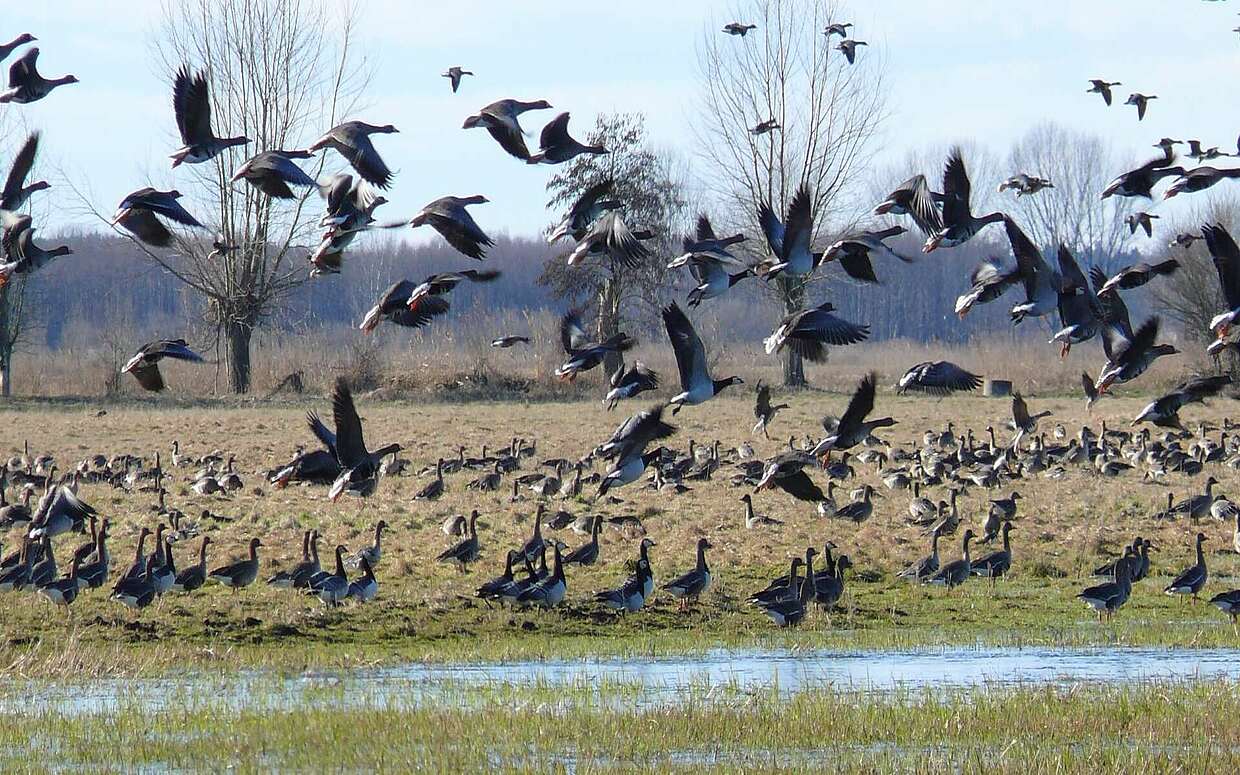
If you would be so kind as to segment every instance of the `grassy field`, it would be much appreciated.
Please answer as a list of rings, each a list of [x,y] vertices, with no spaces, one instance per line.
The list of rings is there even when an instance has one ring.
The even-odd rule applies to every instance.
[[[24,714],[0,713],[0,766],[7,772],[44,772],[49,760],[63,767],[93,771],[366,771],[547,772],[644,771],[670,772],[769,772],[786,771],[1074,773],[1123,772],[1234,772],[1240,764],[1240,694],[1229,684],[1175,683],[994,688],[943,692],[870,693],[822,686],[798,693],[718,691],[708,697],[690,693],[658,706],[634,703],[630,686],[606,684],[565,688],[443,687],[439,700],[416,695],[380,702],[356,694],[360,687],[347,683],[309,688],[281,702],[265,702],[263,685],[251,687],[250,705],[240,707],[226,696],[171,695],[168,706],[152,712],[149,701],[130,700],[102,710],[83,712],[56,703]],[[15,689],[6,689],[0,703],[22,699]]]
[[[299,560],[301,530],[317,526],[324,534],[324,555],[337,541],[355,549],[370,543],[372,523],[383,517],[392,527],[379,569],[380,597],[374,604],[325,610],[315,600],[258,585],[235,594],[216,586],[190,596],[169,595],[144,612],[131,612],[95,590],[74,604],[71,621],[34,594],[0,596],[0,671],[15,675],[137,674],[184,668],[347,666],[406,660],[447,660],[664,653],[722,646],[881,648],[949,644],[1240,645],[1240,637],[1214,608],[1161,595],[1166,579],[1191,562],[1191,538],[1199,526],[1150,520],[1172,490],[1178,498],[1200,491],[1204,477],[1144,485],[1139,474],[1104,480],[1088,470],[1074,470],[1065,482],[1036,477],[1015,484],[1023,495],[1013,537],[1015,569],[993,592],[979,581],[953,592],[909,587],[893,574],[929,549],[927,540],[902,521],[910,493],[883,489],[872,467],[858,467],[856,484],[870,481],[884,491],[873,518],[861,525],[827,520],[780,492],[755,495],[755,507],[787,524],[766,530],[745,530],[739,489],[729,485],[729,466],[678,497],[632,485],[617,491],[623,504],[592,503],[589,498],[547,500],[550,511],[639,516],[658,546],[651,552],[657,582],[691,568],[696,538],[709,535],[715,586],[694,610],[682,614],[665,594],[647,611],[620,619],[590,601],[594,592],[619,583],[637,550],[637,538],[606,529],[599,566],[569,570],[567,604],[550,613],[492,610],[472,599],[473,587],[502,571],[502,557],[527,537],[538,499],[527,491],[513,504],[508,486],[493,494],[464,489],[477,471],[451,475],[443,499],[428,503],[410,499],[427,480],[414,475],[385,478],[370,501],[327,502],[323,488],[271,489],[261,474],[292,457],[294,446],[313,442],[302,419],[307,408],[329,417],[328,400],[272,405],[112,404],[100,415],[95,404],[20,402],[0,410],[4,431],[0,455],[14,454],[29,439],[32,453],[52,453],[64,471],[91,453],[163,454],[166,468],[173,439],[186,455],[235,454],[246,488],[234,497],[201,497],[187,489],[193,468],[173,470],[169,500],[213,539],[210,566],[241,556],[250,536],[261,536],[264,577]],[[358,398],[370,447],[398,440],[415,471],[443,457],[506,445],[513,435],[538,439],[538,457],[576,459],[603,440],[640,402],[608,413],[595,402],[430,404],[369,401]],[[846,606],[829,619],[818,614],[795,632],[778,632],[742,599],[786,567],[789,557],[830,539],[856,563]],[[772,429],[772,441],[750,437],[752,395],[747,388],[676,416],[676,448],[719,440],[726,451],[747,440],[762,457],[780,451],[789,435],[820,435],[819,416],[843,411],[846,395],[794,393]],[[1100,625],[1074,597],[1089,571],[1136,535],[1151,536],[1158,546],[1152,574],[1112,624]],[[900,421],[885,437],[893,444],[919,443],[923,432],[953,419],[958,431],[1006,422],[1009,402],[976,398],[936,400],[880,395],[878,411]],[[156,523],[153,496],[84,483],[79,494],[113,522],[114,569],[128,566],[139,529]],[[432,558],[452,542],[439,529],[445,517],[479,508],[483,559],[465,576]],[[1105,400],[1089,418],[1078,399],[1032,400],[1032,410],[1047,409],[1073,433],[1083,421],[1125,427],[1144,399]],[[1231,550],[1231,525],[1202,523],[1212,578],[1206,594],[1233,587],[1240,561]],[[973,489],[959,504],[966,524],[979,525],[992,492]],[[1223,419],[1231,404],[1222,400],[1184,411],[1185,422]],[[1240,473],[1216,465],[1220,492],[1240,497]],[[196,559],[197,539],[176,547],[179,566]],[[57,556],[65,559],[80,537],[58,539]],[[958,537],[943,545],[945,560],[959,556]],[[585,540],[565,530],[560,537],[573,547]]]

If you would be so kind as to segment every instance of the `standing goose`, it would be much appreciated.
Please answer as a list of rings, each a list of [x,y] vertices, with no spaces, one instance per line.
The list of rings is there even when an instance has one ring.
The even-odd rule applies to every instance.
[[[836,518],[844,519],[858,524],[868,519],[873,514],[873,505],[872,498],[876,496],[883,497],[876,493],[871,485],[867,484],[862,487],[859,500],[855,500],[836,509],[832,516]]]
[[[581,143],[570,136],[568,130],[569,113],[565,112],[558,115],[542,129],[540,136],[540,152],[529,157],[526,163],[533,164],[560,164],[582,154],[603,155],[609,152],[600,144],[589,145]]]
[[[29,215],[14,216],[4,211],[0,216],[4,223],[2,242],[0,246],[0,257],[6,256],[11,260],[6,263],[0,261],[0,288],[5,287],[13,275],[27,275],[41,268],[57,257],[73,254],[73,250],[66,246],[60,246],[50,249],[44,249],[33,242],[34,229]]]
[[[137,575],[121,579],[114,588],[111,598],[130,608],[137,609],[145,608],[154,601],[157,595],[152,573],[156,555],[152,553],[147,559],[142,569]]]
[[[372,567],[378,565],[382,556],[382,537],[383,531],[389,527],[385,520],[381,519],[376,523],[374,530],[374,544],[360,550],[351,558],[350,563],[353,567],[359,567],[362,560],[366,560]]]
[[[441,76],[449,79],[451,88],[453,93],[457,93],[459,87],[464,75],[474,76],[474,72],[464,70],[459,66],[452,66],[445,72]]]
[[[545,542],[541,534],[541,526],[543,514],[545,513],[545,505],[539,504],[536,515],[533,520],[533,531],[531,537],[526,541],[518,552],[520,557],[531,561],[541,554],[545,546]]]
[[[663,321],[674,352],[680,377],[682,392],[672,397],[668,404],[673,406],[673,416],[684,406],[701,404],[712,398],[729,386],[744,383],[740,377],[732,376],[722,380],[713,380],[710,374],[704,345],[688,319],[677,305],[673,302],[662,310]]]
[[[811,454],[816,457],[825,457],[828,461],[833,450],[848,450],[863,442],[877,428],[894,426],[897,422],[889,417],[872,420],[865,419],[874,409],[877,379],[877,373],[871,372],[862,378],[851,398],[843,416],[837,420],[831,417],[824,418],[823,425],[829,435],[816,445]]]
[[[0,192],[0,210],[9,211],[17,211],[27,202],[33,193],[50,188],[50,184],[45,181],[37,181],[26,187],[25,180],[29,175],[37,155],[40,133],[36,131],[30,133],[15,157],[3,188]]]
[[[370,563],[364,556],[359,560],[363,576],[349,583],[346,597],[355,599],[360,603],[370,602],[378,595],[378,584]]]
[[[812,246],[814,217],[811,198],[807,184],[802,183],[788,207],[785,221],[781,222],[771,206],[764,202],[759,207],[759,221],[774,261],[759,271],[768,280],[783,272],[798,276],[809,274],[818,266],[822,259],[822,254],[813,253]]]
[[[681,610],[685,610],[690,602],[694,602],[709,588],[711,581],[711,573],[706,561],[706,550],[713,547],[707,538],[703,537],[697,541],[697,558],[695,568],[664,585],[663,589],[679,600]]]
[[[1092,586],[1087,588],[1076,596],[1097,612],[1099,621],[1105,616],[1109,617],[1127,602],[1131,591],[1131,569],[1132,558],[1126,558],[1121,560],[1116,564],[1114,581]]]
[[[604,399],[609,411],[615,408],[619,401],[632,398],[644,392],[657,389],[659,385],[659,377],[657,373],[647,367],[640,361],[635,361],[631,367],[626,368],[625,364],[622,359],[618,366],[611,376],[609,382],[611,388]]]
[[[513,567],[515,562],[519,557],[519,552],[510,550],[506,555],[505,568],[503,574],[486,582],[477,588],[475,592],[475,597],[485,600],[489,609],[491,601],[499,599],[500,594],[508,588],[513,582]]]
[[[37,61],[40,51],[38,47],[32,47],[9,67],[9,89],[0,93],[0,103],[9,103],[28,104],[46,97],[56,87],[80,82],[74,75],[66,75],[58,78],[48,79],[41,76],[37,69]]]
[[[846,555],[840,555],[833,568],[829,567],[825,570],[816,574],[814,578],[814,593],[811,600],[827,613],[829,625],[830,623],[830,613],[835,606],[843,596],[845,589],[845,573],[852,565],[850,558]]]
[[[460,197],[448,195],[437,199],[424,206],[408,223],[413,228],[429,225],[460,253],[470,258],[481,260],[485,258],[487,248],[494,245],[493,240],[484,232],[466,209],[470,205],[484,204],[490,202],[485,196],[479,195]]]
[[[531,605],[546,609],[554,608],[562,602],[566,594],[566,579],[564,573],[561,551],[564,543],[553,540],[552,545],[554,552],[554,563],[551,575],[533,585],[518,596],[517,602],[523,605]]]
[[[202,587],[207,579],[206,558],[207,546],[211,542],[209,536],[204,536],[200,546],[199,557],[197,563],[180,571],[171,585],[173,591],[185,593],[192,592]],[[171,546],[167,550],[171,555]]]
[[[636,345],[636,341],[623,332],[617,333],[605,341],[598,343],[590,341],[582,322],[582,311],[578,309],[570,309],[562,316],[559,327],[561,344],[564,351],[568,356],[568,360],[556,369],[555,375],[561,380],[574,381],[579,373],[591,370],[602,364],[609,353],[624,353]]]
[[[468,526],[468,535],[454,546],[446,550],[437,556],[437,561],[455,563],[461,573],[467,572],[469,564],[477,560],[480,552],[480,545],[477,534],[477,520],[479,513],[475,508],[470,515]]]
[[[222,584],[235,590],[248,586],[256,579],[259,569],[259,561],[257,549],[263,545],[259,538],[252,538],[249,542],[249,557],[245,559],[217,568],[208,574],[207,578]]]
[[[443,477],[445,462],[443,458],[439,458],[435,468],[436,474],[436,478],[423,487],[418,493],[414,495],[414,500],[437,500],[442,496],[446,489],[445,482]]]
[[[959,148],[953,148],[946,163],[943,180],[942,228],[926,240],[923,251],[928,253],[942,246],[955,247],[967,242],[987,225],[1005,220],[1005,214],[996,211],[981,217],[974,216],[970,208],[971,183]]]
[[[910,368],[900,379],[897,384],[897,393],[902,394],[909,391],[920,392],[941,396],[946,396],[958,391],[967,392],[976,390],[982,383],[982,378],[948,361],[922,362]]]
[[[346,491],[367,498],[376,490],[380,473],[380,463],[385,456],[401,451],[402,446],[397,443],[387,445],[373,452],[368,451],[364,441],[362,427],[348,384],[343,378],[338,378],[333,390],[332,399],[335,428],[335,449],[342,471],[327,494],[330,500],[335,501]]]
[[[298,197],[290,187],[317,188],[318,183],[294,163],[294,159],[310,159],[314,155],[308,151],[296,150],[288,151],[280,150],[262,151],[252,157],[236,170],[229,182],[234,183],[240,180],[244,180],[267,196],[282,199],[294,199]]]
[[[547,238],[548,244],[553,244],[561,238],[567,237],[576,242],[582,241],[591,225],[599,219],[606,212],[617,209],[620,205],[617,200],[606,198],[613,192],[614,182],[611,178],[607,178],[586,189],[574,202],[562,222],[551,231]]]
[[[768,428],[775,416],[780,410],[789,408],[788,404],[780,404],[772,405],[770,401],[770,385],[764,385],[760,379],[756,389],[754,412],[756,420],[751,432],[757,434],[760,430],[764,437],[769,439]]]
[[[640,552],[634,573],[630,576],[617,588],[596,593],[595,599],[609,608],[623,612],[634,612],[640,610],[653,591],[654,579],[648,556],[648,547],[656,545],[649,539],[643,539],[640,546]]]
[[[918,560],[899,573],[896,577],[918,582],[924,582],[938,572],[940,565],[938,546],[938,542],[941,535],[940,531],[934,530],[931,537],[931,554]]]
[[[529,161],[530,155],[524,140],[524,132],[519,123],[519,116],[526,111],[549,109],[553,106],[545,100],[527,102],[511,99],[503,99],[490,104],[482,108],[479,113],[465,118],[462,129],[484,128],[507,153],[523,161]]]
[[[359,121],[348,121],[333,128],[309,146],[308,150],[313,152],[326,148],[332,148],[342,155],[362,178],[372,185],[385,189],[390,185],[392,173],[373,145],[370,135],[398,133],[397,129],[391,124],[379,126]]]
[[[185,339],[159,340],[145,344],[139,350],[121,369],[121,373],[131,373],[143,389],[152,392],[158,392],[164,390],[166,386],[158,365],[163,358],[171,358],[184,361],[200,363],[204,362],[204,358],[189,348]]]
[[[767,354],[773,354],[782,350],[785,346],[812,362],[825,362],[828,356],[827,345],[845,346],[858,343],[869,337],[870,326],[855,324],[831,314],[836,309],[831,302],[825,302],[817,307],[796,311],[784,317],[771,335],[764,340],[764,347]]]
[[[367,312],[358,328],[365,333],[373,332],[381,322],[385,321],[407,328],[418,328],[429,324],[434,318],[447,312],[450,306],[448,300],[434,296],[422,298],[415,309],[409,308],[409,298],[418,286],[407,280],[401,280],[388,287],[373,307]]]
[[[763,514],[756,513],[753,507],[751,494],[746,493],[739,500],[745,504],[745,513],[744,522],[746,529],[754,529],[766,526],[783,526],[783,522]]]
[[[277,573],[268,579],[268,585],[280,588],[298,588],[303,587],[310,577],[318,573],[321,569],[316,559],[312,559],[311,552],[312,541],[317,541],[317,532],[313,530],[308,530],[303,533],[302,560],[290,570]]]
[[[345,570],[344,556],[348,550],[344,545],[337,545],[335,551],[335,572],[318,578],[310,587],[310,591],[318,597],[325,605],[334,607],[347,598],[349,593],[349,581]]]
[[[81,563],[81,558],[75,557],[72,562],[71,569],[68,575],[60,578],[51,580],[39,586],[37,591],[54,604],[64,606],[67,613],[70,606],[77,597],[80,587],[78,579],[78,575]]]
[[[177,127],[184,146],[171,155],[173,169],[183,163],[197,164],[209,161],[228,148],[247,144],[251,141],[246,137],[216,138],[211,125],[211,110],[208,85],[204,71],[192,76],[187,66],[183,65],[176,73],[173,90],[173,104]]]
[[[971,529],[966,529],[963,538],[961,558],[945,565],[935,574],[926,579],[925,583],[942,586],[946,586],[949,590],[966,582],[971,574],[971,563],[969,546],[974,534]]]
[[[590,540],[567,555],[563,559],[564,564],[578,564],[584,566],[594,565],[598,560],[600,552],[599,535],[603,522],[602,516],[595,516],[592,520],[592,525],[590,531]]]
[[[1203,533],[1198,533],[1196,537],[1196,563],[1182,572],[1169,584],[1164,589],[1165,594],[1191,595],[1195,599],[1208,580],[1208,573],[1204,557],[1202,546],[1206,539]]]
[[[800,581],[796,575],[796,568],[800,558],[795,558],[789,585],[789,590],[795,590],[795,595],[759,604],[764,613],[779,627],[795,626],[803,620],[810,600],[815,596],[815,582],[811,563],[807,564],[805,578]]]
[[[993,586],[995,580],[1003,576],[1010,570],[1012,561],[1009,533],[1013,529],[1011,521],[1004,521],[1002,528],[1003,549],[999,550],[986,555],[971,563],[970,570],[971,575],[988,578]]]
[[[157,216],[194,228],[206,228],[177,201],[182,195],[178,190],[159,191],[151,187],[145,187],[127,195],[121,202],[111,223],[126,230],[141,242],[156,247],[169,247],[172,243],[172,234]]]

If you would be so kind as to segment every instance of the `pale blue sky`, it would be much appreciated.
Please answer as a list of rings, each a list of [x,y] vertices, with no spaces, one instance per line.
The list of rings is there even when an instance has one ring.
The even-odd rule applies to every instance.
[[[360,117],[375,123],[394,123],[403,133],[377,140],[383,156],[399,172],[383,216],[400,217],[442,194],[486,194],[493,203],[476,208],[477,219],[491,232],[531,233],[548,223],[543,186],[552,170],[522,165],[503,154],[484,132],[459,129],[463,118],[497,97],[546,98],[556,107],[525,122],[533,133],[559,110],[572,111],[572,125],[582,134],[598,112],[643,111],[656,144],[677,148],[691,159],[696,98],[695,48],[704,30],[731,16],[732,2],[627,0],[621,3],[364,0],[360,39],[377,73]],[[890,110],[879,158],[899,159],[910,149],[970,138],[1002,152],[1030,126],[1047,119],[1106,135],[1127,155],[1146,157],[1161,136],[1194,137],[1232,151],[1240,128],[1240,45],[1238,4],[1192,0],[1044,0],[1034,3],[916,0],[872,0],[845,4],[857,37],[883,58]],[[0,110],[21,110],[28,125],[44,129],[45,162],[87,180],[98,207],[107,212],[129,191],[149,183],[163,187],[178,181],[165,158],[176,146],[168,88],[147,58],[147,36],[160,12],[158,0],[134,0],[123,5],[84,0],[6,7],[0,38],[28,31],[38,36],[44,75],[76,74],[82,81],[30,106],[0,106]],[[1131,106],[1104,107],[1099,96],[1084,94],[1091,76],[1120,81],[1117,104],[1132,90],[1160,95],[1140,124]],[[85,222],[63,189],[51,199],[50,226]],[[439,73],[454,63],[477,72],[454,96]]]

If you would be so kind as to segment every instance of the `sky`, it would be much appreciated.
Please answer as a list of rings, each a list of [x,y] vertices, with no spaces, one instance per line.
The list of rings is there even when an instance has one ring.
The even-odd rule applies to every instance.
[[[379,151],[398,174],[382,219],[405,217],[439,195],[484,193],[492,203],[473,208],[478,221],[491,233],[533,234],[557,218],[546,210],[544,186],[553,169],[522,165],[504,154],[484,131],[460,129],[462,119],[497,98],[548,99],[556,108],[522,120],[532,135],[561,109],[572,112],[570,128],[582,137],[599,112],[640,111],[646,115],[651,141],[689,158],[694,175],[710,175],[695,158],[696,50],[702,37],[734,19],[745,2],[627,0],[622,3],[362,0],[358,38],[375,73],[358,118],[377,124],[393,123],[402,133],[377,137]],[[1161,136],[1192,137],[1234,151],[1240,124],[1240,33],[1240,2],[1193,0],[1042,0],[1034,4],[971,0],[841,0],[842,16],[854,22],[853,36],[870,44],[860,55],[881,57],[890,115],[877,142],[876,171],[916,149],[959,141],[979,142],[1001,153],[1034,124],[1049,120],[1104,135],[1125,155],[1145,159]],[[123,6],[91,0],[60,0],[55,3],[21,3],[5,10],[0,39],[30,31],[39,38],[41,73],[48,78],[70,72],[82,80],[30,106],[0,105],[0,110],[21,110],[24,124],[43,130],[43,163],[53,184],[44,229],[91,223],[57,175],[72,177],[102,212],[110,212],[126,193],[148,184],[164,188],[178,183],[166,157],[177,147],[169,88],[148,53],[161,10],[159,0],[131,0]],[[1098,95],[1085,93],[1090,77],[1118,81],[1116,105],[1106,109]],[[1123,101],[1129,90],[1158,95],[1143,123]],[[454,96],[439,74],[452,64],[475,71]]]

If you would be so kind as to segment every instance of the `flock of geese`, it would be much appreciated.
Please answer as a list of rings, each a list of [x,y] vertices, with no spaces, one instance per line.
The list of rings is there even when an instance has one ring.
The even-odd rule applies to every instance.
[[[477,469],[474,490],[530,487],[538,497],[579,496],[590,485],[594,504],[621,502],[615,491],[638,482],[672,496],[692,490],[686,483],[726,476],[733,486],[751,488],[744,498],[747,529],[778,529],[780,522],[755,512],[753,494],[781,491],[823,517],[859,523],[871,518],[880,489],[862,481],[848,501],[836,501],[835,490],[858,476],[853,462],[875,465],[881,488],[911,491],[909,523],[925,528],[931,552],[898,576],[954,589],[976,576],[996,581],[1013,568],[1012,533],[1021,494],[990,498],[982,524],[963,531],[960,558],[940,563],[939,542],[959,529],[958,499],[974,488],[998,491],[1028,477],[1135,476],[1158,482],[1173,472],[1194,477],[1213,466],[1240,467],[1240,437],[1233,428],[1186,430],[1178,415],[1184,407],[1219,394],[1231,384],[1226,375],[1192,377],[1151,403],[1132,421],[1160,431],[1081,428],[1071,439],[1061,425],[1049,440],[1019,392],[1012,397],[1010,441],[947,429],[927,432],[920,444],[892,445],[875,435],[897,424],[892,417],[873,417],[879,377],[866,374],[840,417],[824,419],[825,435],[761,461],[747,442],[725,455],[717,444],[678,452],[665,443],[678,429],[664,416],[706,403],[743,379],[713,376],[708,349],[683,308],[673,300],[662,309],[662,321],[677,364],[679,387],[668,400],[632,414],[609,438],[576,460],[545,460],[532,473],[518,474],[537,447],[516,439],[475,459],[439,459],[418,499],[439,499],[449,486],[445,474]],[[31,589],[68,608],[80,592],[110,584],[114,600],[140,609],[167,592],[191,593],[211,581],[238,590],[260,579],[260,537],[251,538],[247,557],[207,571],[208,537],[203,535],[195,564],[178,569],[171,546],[197,534],[164,500],[162,464],[130,456],[86,460],[58,479],[54,461],[23,456],[8,462],[0,492],[0,525],[22,528],[18,548],[0,561],[0,590]],[[1016,266],[993,260],[976,267],[954,310],[961,316],[1019,286],[1024,294],[1010,309],[1011,322],[1052,316],[1061,353],[1097,337],[1106,358],[1095,376],[1081,375],[1088,407],[1145,373],[1156,359],[1179,352],[1159,339],[1159,317],[1132,324],[1122,294],[1177,271],[1178,260],[1128,266],[1109,278],[1095,267],[1086,272],[1062,244],[1051,260],[1003,211],[977,215],[971,207],[971,183],[961,150],[951,150],[937,192],[922,173],[909,178],[875,207],[874,216],[906,216],[925,238],[923,253],[961,246],[992,224],[1002,224]],[[373,217],[394,177],[374,141],[398,129],[354,120],[335,126],[304,149],[262,149],[237,168],[228,185],[245,184],[276,200],[296,200],[316,191],[325,200],[321,241],[307,257],[312,276],[343,272],[346,252],[357,236],[373,229],[430,226],[464,257],[483,262],[494,243],[467,209],[488,203],[484,195],[440,197],[409,218],[381,224]],[[807,278],[834,263],[855,282],[878,283],[880,260],[913,261],[886,244],[907,229],[894,222],[844,236],[818,251],[812,190],[803,183],[782,213],[766,202],[755,204],[764,244],[750,255],[745,234],[718,235],[706,214],[667,267],[688,269],[696,282],[685,302],[690,310],[722,296],[739,283]],[[329,498],[372,496],[383,477],[399,470],[400,443],[368,447],[349,386],[338,381],[332,392],[332,429],[311,412],[307,423],[318,445],[269,475],[272,486],[325,486]],[[570,524],[591,540],[569,553],[563,540],[543,538],[542,530],[569,527],[555,515],[545,526],[541,507],[527,543],[505,553],[505,572],[476,589],[485,601],[552,609],[567,598],[566,566],[598,563],[602,515]],[[651,232],[629,223],[611,180],[582,191],[548,239],[569,239],[568,266],[599,259],[634,268],[652,257]],[[830,545],[793,559],[789,571],[749,599],[778,625],[797,624],[811,603],[830,611],[842,597],[851,560]],[[527,112],[552,109],[547,100],[502,99],[465,118],[463,129],[483,128],[504,152],[526,164],[561,164],[583,154],[609,153],[569,135],[567,112],[546,123],[531,154],[520,121]],[[155,250],[194,244],[219,256],[240,248],[217,235],[197,242],[192,233],[208,229],[180,203],[181,193],[147,186],[123,197],[111,224]],[[14,159],[0,199],[3,232],[0,286],[73,251],[37,245],[32,217],[19,211],[47,182],[26,183],[37,155],[40,134],[33,132]],[[351,557],[361,576],[348,578],[345,545],[336,545],[334,569],[321,568],[316,530],[304,533],[301,563],[268,579],[271,585],[308,591],[329,605],[374,599],[385,523],[378,522],[373,545]],[[393,282],[364,317],[360,329],[426,326],[450,309],[449,297],[460,285],[493,281],[499,271],[470,269]],[[215,133],[207,75],[185,65],[173,77],[173,112],[183,145],[171,154],[172,166],[204,164],[251,140]],[[79,484],[93,482],[159,493],[160,522],[142,531],[130,567],[114,575],[108,545],[110,524],[78,495]],[[788,349],[821,363],[830,348],[866,341],[870,326],[842,319],[828,300],[784,316],[764,343],[768,355]],[[1162,138],[1158,157],[1117,177],[1099,193],[1102,198],[1151,199],[1160,180],[1174,179],[1163,198],[1205,190],[1240,170],[1176,165],[1175,139]],[[1227,304],[1212,320],[1211,356],[1240,346],[1240,248],[1221,224],[1201,227]],[[568,310],[559,327],[565,359],[555,376],[571,381],[638,345],[628,333],[591,338],[580,310]],[[1115,614],[1148,571],[1150,543],[1138,538],[1080,598],[1101,616]],[[948,361],[915,364],[897,380],[896,390],[942,395],[977,390],[982,377]],[[631,576],[592,599],[609,608],[635,612],[654,594],[653,540],[643,535]],[[123,368],[146,390],[164,390],[160,360],[203,361],[184,339],[165,339],[145,344]],[[78,79],[42,77],[36,67],[39,49],[31,46],[13,64],[0,102],[29,104]],[[610,373],[603,401],[610,407],[660,387],[660,376],[637,360]],[[687,607],[711,586],[710,539],[702,537],[691,569],[661,587]],[[460,538],[438,558],[466,570],[483,555],[477,511],[444,527]],[[1240,522],[1240,509],[1214,494],[1211,476],[1203,493],[1169,505],[1162,518],[1211,516]],[[191,487],[202,496],[231,489],[238,475],[214,455]],[[1164,591],[1196,596],[1208,579],[1199,532],[1196,562]],[[999,185],[1019,196],[1055,196],[1053,181],[1021,171]],[[353,170],[319,182],[297,162],[335,151]],[[75,549],[67,575],[56,562],[52,539],[89,528],[91,539]],[[823,32],[852,65],[865,42],[848,37],[851,24],[832,23]],[[767,434],[780,408],[760,383],[756,392],[754,433]],[[1227,592],[1211,601],[1235,618],[1240,609],[1240,592]],[[755,137],[782,131],[773,117],[755,116]],[[456,65],[443,74],[456,94],[470,72]],[[507,332],[494,340],[495,347],[521,347],[530,337]],[[1191,157],[1203,162],[1224,155],[1193,140]],[[1152,233],[1154,215],[1135,211],[1129,225]],[[973,540],[1002,542],[1002,548],[974,559]],[[0,49],[0,62],[35,38],[24,34]],[[1153,95],[1133,93],[1129,99],[1142,119]],[[1093,80],[1092,87],[1110,105],[1113,82]],[[722,31],[742,39],[756,26],[737,22]],[[621,530],[645,534],[636,518],[618,518]],[[1179,235],[1173,244],[1192,245],[1197,235]],[[21,489],[10,505],[5,492],[11,485]]]

